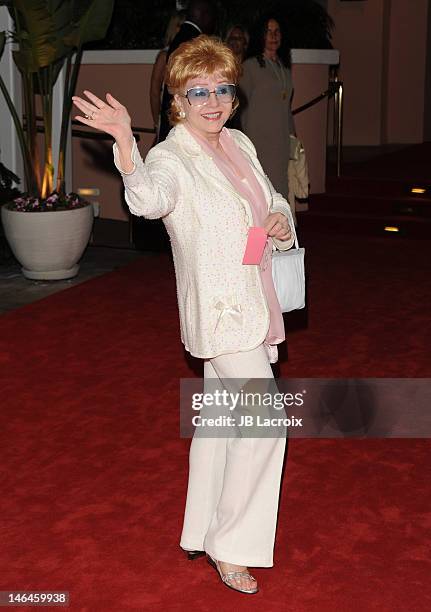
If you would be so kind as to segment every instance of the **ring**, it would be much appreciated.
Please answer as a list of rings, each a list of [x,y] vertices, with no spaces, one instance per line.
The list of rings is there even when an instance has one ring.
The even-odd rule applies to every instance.
[[[92,111],[91,115],[87,115],[86,113],[85,118],[89,120],[93,120],[94,118],[94,111]]]

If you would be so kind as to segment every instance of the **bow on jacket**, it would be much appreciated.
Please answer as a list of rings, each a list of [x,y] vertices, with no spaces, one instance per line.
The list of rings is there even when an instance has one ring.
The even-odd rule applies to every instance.
[[[218,300],[215,305],[215,308],[220,311],[214,331],[215,333],[221,321],[226,315],[230,315],[238,325],[242,325],[242,316],[241,305],[236,303],[234,298],[231,296],[223,300]]]

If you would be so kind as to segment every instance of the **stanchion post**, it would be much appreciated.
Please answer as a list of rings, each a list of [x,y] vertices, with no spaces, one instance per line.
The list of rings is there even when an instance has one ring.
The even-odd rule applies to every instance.
[[[338,79],[336,75],[331,84],[335,89],[333,96],[333,112],[332,129],[333,127],[332,134],[332,146],[335,146],[337,141],[337,128],[338,106],[338,85],[337,87]]]
[[[337,90],[337,144],[336,142],[337,150],[337,177],[341,176],[342,155],[343,139],[343,111],[344,97],[343,82],[340,81],[336,84],[338,85]]]

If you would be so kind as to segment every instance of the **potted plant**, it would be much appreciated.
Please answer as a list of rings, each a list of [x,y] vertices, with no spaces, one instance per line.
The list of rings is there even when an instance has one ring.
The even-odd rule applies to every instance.
[[[29,279],[61,279],[74,277],[79,271],[78,264],[90,237],[93,220],[93,206],[73,193],[65,194],[65,156],[70,116],[83,50],[84,43],[104,38],[111,19],[114,0],[94,0],[84,3],[73,0],[11,0],[9,10],[14,22],[14,32],[0,32],[0,60],[8,40],[17,44],[12,56],[22,76],[23,99],[25,116],[20,118],[3,80],[0,76],[0,90],[4,96],[16,129],[24,166],[25,193],[2,206],[1,215],[5,235],[15,256],[21,264],[23,273]],[[61,125],[59,136],[59,160],[53,160],[53,132],[52,127],[54,96],[54,86],[59,75],[65,80]],[[43,154],[39,149],[37,138],[37,112],[40,108],[43,119]],[[58,178],[54,186],[55,164]]]
[[[9,202],[20,195],[20,192],[18,188],[13,186],[14,183],[19,184],[21,179],[3,165],[0,158],[0,206],[5,203]],[[8,246],[8,244],[4,236],[3,229],[0,224],[0,264],[2,264],[8,260],[12,255]]]

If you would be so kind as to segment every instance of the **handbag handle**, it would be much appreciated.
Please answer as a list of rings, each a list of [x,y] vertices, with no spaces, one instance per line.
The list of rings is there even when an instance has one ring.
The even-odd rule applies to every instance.
[[[292,214],[289,203],[288,206],[288,218],[290,227],[294,234],[294,245],[297,250],[299,247],[296,230]]]

